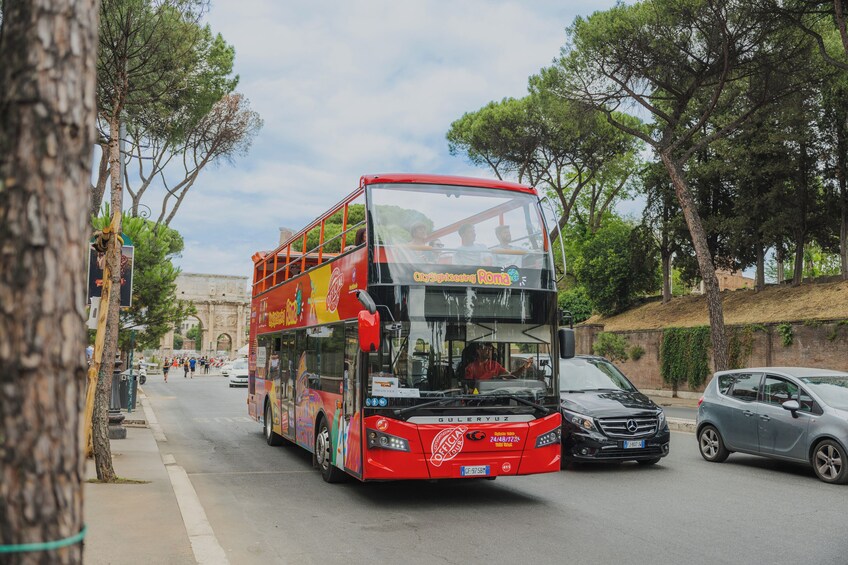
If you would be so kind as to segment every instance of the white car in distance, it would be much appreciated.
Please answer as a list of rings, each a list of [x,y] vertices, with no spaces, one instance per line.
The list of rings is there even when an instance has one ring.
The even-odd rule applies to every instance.
[[[231,368],[228,372],[229,386],[231,388],[238,385],[248,386],[248,364],[247,359],[240,359],[233,362]]]

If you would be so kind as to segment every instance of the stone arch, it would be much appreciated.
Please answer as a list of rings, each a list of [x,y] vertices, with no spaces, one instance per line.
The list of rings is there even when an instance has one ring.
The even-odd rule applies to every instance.
[[[228,333],[224,332],[219,334],[215,340],[217,350],[219,354],[223,353],[229,357],[233,357],[236,350],[233,346],[234,345],[232,337]]]
[[[226,335],[231,343],[230,354],[232,355],[247,342],[247,334],[249,310],[248,278],[243,277],[181,273],[177,279],[177,298],[188,301],[195,306],[196,314],[191,317],[196,319],[201,327],[201,342],[199,355],[215,356],[217,349],[217,338],[222,335]],[[173,332],[169,332],[161,341],[160,352],[166,356],[173,353]]]

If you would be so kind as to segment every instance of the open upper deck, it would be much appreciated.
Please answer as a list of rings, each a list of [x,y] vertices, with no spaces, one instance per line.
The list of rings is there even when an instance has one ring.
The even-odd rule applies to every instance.
[[[260,294],[295,276],[369,244],[369,284],[419,284],[549,287],[551,278],[547,235],[535,190],[519,184],[494,180],[434,175],[387,174],[362,176],[357,189],[274,250],[255,254],[253,296]]]

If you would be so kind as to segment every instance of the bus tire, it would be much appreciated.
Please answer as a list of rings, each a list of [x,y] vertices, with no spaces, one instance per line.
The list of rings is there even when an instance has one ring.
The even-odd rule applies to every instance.
[[[266,442],[269,446],[278,446],[282,444],[282,437],[277,434],[273,429],[273,422],[270,402],[266,401],[263,422],[263,430]]]
[[[314,452],[316,465],[321,473],[324,480],[329,483],[337,483],[341,482],[346,478],[346,474],[332,464],[331,458],[332,446],[330,434],[326,418],[322,417],[319,418],[316,428]]]

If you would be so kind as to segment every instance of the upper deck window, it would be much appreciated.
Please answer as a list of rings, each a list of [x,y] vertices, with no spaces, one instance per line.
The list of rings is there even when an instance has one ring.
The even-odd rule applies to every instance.
[[[537,287],[550,278],[539,274],[551,269],[546,238],[537,199],[534,195],[506,190],[443,185],[397,184],[371,185],[369,205],[374,232],[375,260],[380,263],[397,266],[388,268],[379,282],[433,283],[440,280],[446,284],[488,284],[483,281],[469,281],[481,269],[487,273],[509,273],[516,287],[522,281],[531,283],[520,286]]]

